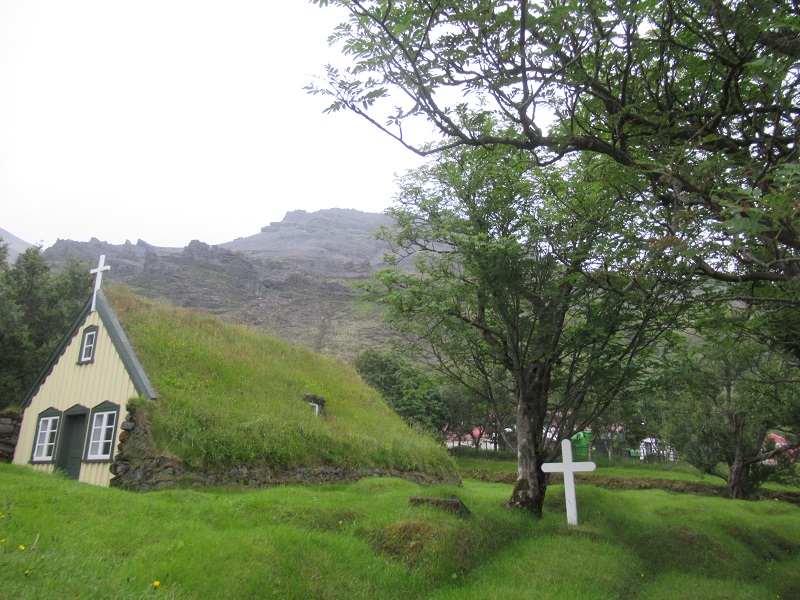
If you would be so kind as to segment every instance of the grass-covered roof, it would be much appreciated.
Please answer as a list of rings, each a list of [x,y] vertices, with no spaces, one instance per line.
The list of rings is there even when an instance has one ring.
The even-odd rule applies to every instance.
[[[316,467],[399,470],[444,479],[456,478],[454,465],[444,449],[433,440],[411,429],[389,408],[377,392],[365,385],[352,368],[338,360],[329,358],[201,312],[182,309],[144,299],[118,287],[109,287],[105,293],[159,397],[155,400],[136,400],[136,410],[149,421],[152,449],[159,454],[176,457],[191,466],[217,468],[233,465],[252,465],[276,470]],[[316,417],[306,397],[310,394],[325,399],[324,415]]]

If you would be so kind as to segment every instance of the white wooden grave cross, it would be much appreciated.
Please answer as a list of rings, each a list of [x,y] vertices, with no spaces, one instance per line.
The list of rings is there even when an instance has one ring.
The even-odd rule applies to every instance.
[[[100,255],[98,267],[90,270],[90,273],[96,275],[94,289],[92,297],[91,309],[90,312],[94,312],[96,305],[96,297],[101,285],[102,275],[103,271],[111,270],[109,265],[105,265],[105,255]]]
[[[563,472],[566,502],[566,508],[568,525],[578,526],[577,508],[574,477],[574,472],[583,472],[594,471],[596,467],[595,462],[573,462],[572,447],[570,439],[564,439],[562,442],[562,463],[542,463],[542,470],[545,472]]]

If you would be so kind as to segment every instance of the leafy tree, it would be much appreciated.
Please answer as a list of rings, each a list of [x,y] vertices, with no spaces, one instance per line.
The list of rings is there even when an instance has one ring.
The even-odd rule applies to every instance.
[[[354,366],[366,383],[380,392],[389,405],[406,421],[441,436],[446,421],[445,408],[438,384],[434,378],[421,367],[407,360],[396,352],[382,352],[372,349],[365,349],[356,358]]]
[[[660,376],[662,393],[650,411],[660,427],[660,436],[677,450],[682,458],[702,471],[726,479],[731,498],[747,498],[765,481],[779,474],[780,457],[797,446],[800,429],[800,392],[797,368],[791,365],[785,353],[776,352],[749,336],[746,325],[734,316],[731,310],[716,310],[712,319],[706,320],[693,334],[683,337],[667,358]],[[767,433],[777,429],[795,439],[789,446],[779,447],[767,440]],[[727,466],[727,472],[718,469],[719,463]]]
[[[441,371],[484,399],[499,412],[498,399],[514,397],[519,478],[508,505],[522,507],[540,517],[547,485],[541,464],[556,457],[560,440],[586,428],[614,402],[626,395],[646,365],[655,340],[674,323],[682,305],[682,289],[671,284],[680,274],[680,259],[661,248],[648,255],[635,249],[651,234],[646,216],[635,203],[618,202],[629,191],[627,183],[619,180],[615,191],[585,173],[602,173],[605,161],[583,166],[580,180],[567,169],[532,174],[520,155],[501,148],[455,148],[444,152],[438,160],[408,174],[402,181],[397,205],[388,211],[397,225],[383,230],[383,237],[394,245],[402,261],[411,261],[415,269],[390,268],[377,274],[369,295],[388,305],[390,324],[411,342],[427,350]]]
[[[515,407],[512,396],[498,399],[493,404],[487,401],[488,391],[478,393],[458,383],[450,383],[442,387],[442,396],[445,407],[446,424],[445,429],[450,438],[457,442],[459,446],[465,441],[477,448],[481,438],[487,435],[502,449],[516,449],[515,437],[509,433],[515,422]]]
[[[419,2],[406,0],[311,0],[344,8],[349,17],[330,37],[352,61],[346,69],[327,66],[327,78],[307,89],[331,97],[330,111],[349,109],[421,155],[435,153],[457,146],[490,147],[501,145],[522,151],[523,159],[534,165],[554,164],[576,155],[605,157],[610,184],[623,173],[638,178],[642,193],[627,200],[647,203],[669,233],[658,238],[691,261],[695,275],[731,284],[713,289],[717,300],[748,302],[762,309],[766,319],[762,332],[800,356],[800,213],[799,191],[800,57],[800,10],[794,1],[659,0],[629,3],[606,0],[500,0]],[[412,135],[429,129],[418,122],[431,125],[443,136],[433,145]]]
[[[0,408],[19,405],[25,393],[65,333],[92,289],[91,277],[87,268],[72,258],[63,272],[52,274],[38,247],[33,247],[20,254],[10,268],[5,261],[6,246],[2,246],[0,265]]]
[[[438,436],[454,435],[459,441],[470,437],[475,429],[494,433],[503,427],[507,421],[501,423],[482,397],[456,384],[444,381],[422,365],[411,361],[397,351],[383,352],[369,348],[359,353],[353,365],[366,383],[380,392],[392,408],[410,424],[418,426]]]
[[[611,405],[607,411],[592,423],[591,432],[591,442],[598,453],[602,453],[609,459],[631,457],[630,450],[638,450],[642,440],[648,436],[648,430],[643,417],[639,400],[645,394],[651,393],[649,386],[638,384],[630,388],[625,398]],[[649,380],[645,376],[644,381]]]
[[[7,244],[0,244],[0,410],[19,400],[17,399],[19,386],[18,375],[22,368],[24,350],[29,346],[27,331],[22,325],[22,311],[15,301],[7,279],[7,273],[9,268],[7,264]]]
[[[575,260],[581,267],[563,272],[539,271],[540,276],[562,278],[581,274],[605,290],[630,291],[622,276],[626,259],[640,282],[665,279],[648,261],[663,270],[666,257],[690,266],[693,276],[716,279],[725,286],[706,286],[694,299],[719,303],[742,302],[757,309],[761,335],[800,355],[800,204],[797,200],[800,165],[798,161],[800,13],[795,2],[679,0],[628,3],[605,0],[499,0],[420,2],[385,0],[312,0],[345,8],[349,18],[330,37],[353,61],[348,69],[327,68],[327,81],[308,89],[331,97],[330,110],[352,110],[419,154],[441,153],[457,147],[514,149],[514,159],[536,166],[559,165],[585,178],[584,187],[605,188],[616,203],[628,203],[628,219],[592,211],[572,214],[567,222],[587,236],[587,259]],[[433,144],[411,138],[417,119],[432,125],[443,137]],[[517,273],[530,295],[541,297],[542,290]],[[428,238],[451,240],[443,227]],[[561,252],[559,266],[571,264]],[[598,228],[609,238],[597,241]]]

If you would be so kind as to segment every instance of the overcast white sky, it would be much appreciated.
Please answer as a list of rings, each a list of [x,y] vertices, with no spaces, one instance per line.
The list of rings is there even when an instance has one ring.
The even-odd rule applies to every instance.
[[[328,48],[326,38],[343,15],[297,0],[0,0],[0,226],[23,240],[48,247],[59,237],[84,241],[94,237],[116,244],[141,239],[155,245],[180,247],[197,238],[213,245],[253,234],[293,209],[351,208],[378,213],[389,205],[394,191],[393,174],[422,163],[419,158],[350,113],[322,114],[326,99],[308,95],[302,88],[323,71],[324,63],[340,60],[336,49]]]

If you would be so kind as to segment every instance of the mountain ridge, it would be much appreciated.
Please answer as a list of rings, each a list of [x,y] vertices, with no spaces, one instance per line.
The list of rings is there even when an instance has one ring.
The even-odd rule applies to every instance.
[[[350,360],[363,348],[380,346],[391,334],[383,325],[379,307],[359,303],[359,293],[352,287],[384,266],[384,258],[392,249],[374,237],[380,226],[391,226],[392,220],[383,214],[333,208],[312,212],[300,210],[288,211],[282,221],[270,223],[255,234],[214,246],[195,239],[183,248],[156,247],[140,239],[136,243],[110,244],[93,237],[88,243],[61,239],[43,251],[43,256],[54,269],[61,269],[71,256],[93,267],[101,253],[112,269],[104,275],[110,281],[124,284],[145,297],[161,297],[178,306],[204,310],[305,346],[322,353]]]

